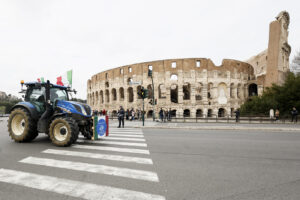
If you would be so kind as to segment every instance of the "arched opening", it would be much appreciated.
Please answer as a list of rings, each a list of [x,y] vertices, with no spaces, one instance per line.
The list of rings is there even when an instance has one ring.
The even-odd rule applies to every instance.
[[[176,110],[171,110],[171,117],[176,117]]]
[[[234,116],[235,113],[233,112],[235,111],[234,108],[232,108],[230,109],[231,113],[231,117]]]
[[[174,84],[173,84],[170,89],[171,91],[170,90],[171,95],[170,93],[171,98],[171,102],[176,103],[178,103],[178,86]]]
[[[218,87],[218,103],[221,104],[227,104],[227,85],[223,82],[219,84]]]
[[[117,100],[117,93],[115,88],[113,88],[112,91],[112,100],[115,101]]]
[[[136,97],[138,97],[138,99],[142,99],[141,92],[142,88],[143,87],[139,85],[138,87],[137,85],[137,94],[140,94]]]
[[[149,84],[147,87],[148,93],[148,99],[152,99],[153,97],[152,85]]]
[[[99,103],[99,98],[98,91],[96,91],[96,102],[95,102],[97,106]]]
[[[201,83],[197,83],[196,89],[196,93],[195,98],[197,100],[202,100],[202,92],[203,84]]]
[[[153,112],[153,110],[149,110],[147,114],[147,118],[152,118]]]
[[[196,117],[202,117],[203,115],[203,113],[201,109],[197,109],[196,112]]]
[[[109,87],[109,82],[107,82],[109,81],[105,82],[105,87]]]
[[[161,98],[159,99],[166,98],[166,89],[164,85],[165,84],[160,84],[158,88],[159,92],[158,90],[159,94],[159,98]]]
[[[170,80],[177,81],[178,80],[178,76],[176,74],[172,74],[170,78]]]
[[[110,100],[109,95],[109,90],[107,88],[105,91],[105,102],[108,103],[109,103]]]
[[[124,101],[124,88],[122,87],[120,88],[119,89],[119,99],[120,101]]]
[[[185,118],[186,117],[190,117],[190,110],[189,109],[185,109],[183,114]]]
[[[230,98],[234,98],[234,83],[231,83],[230,86]]]
[[[128,102],[133,102],[134,96],[133,92],[133,88],[131,87],[129,87],[127,91],[128,95]]]
[[[92,104],[94,107],[95,103],[95,93],[93,91],[92,96]]]
[[[117,117],[117,112],[118,111],[114,110],[112,112],[112,117]]]
[[[189,83],[185,83],[182,87],[184,88],[182,88],[183,90],[183,100],[190,100],[190,88],[191,88]]]
[[[127,84],[130,85],[132,85],[130,84],[134,81],[133,80],[130,76],[127,80]]]
[[[212,117],[212,109],[208,109],[207,116],[208,117]]]
[[[103,91],[101,89],[100,94],[100,103],[103,104],[104,102]]]
[[[238,84],[237,89],[237,97],[240,98],[242,97],[242,88],[241,84]]]
[[[213,98],[212,93],[213,83],[209,83],[207,87],[207,97],[208,99],[212,99]]]
[[[225,113],[226,115],[225,110],[224,108],[223,108],[219,108],[218,113],[218,117],[225,117]]]
[[[251,83],[253,84],[250,84],[248,88],[248,92],[249,96],[257,96],[258,94],[257,85],[255,83]]]

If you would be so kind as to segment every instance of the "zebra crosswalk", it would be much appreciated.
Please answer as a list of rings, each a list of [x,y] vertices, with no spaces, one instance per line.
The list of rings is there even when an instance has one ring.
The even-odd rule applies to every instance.
[[[97,176],[101,176],[112,177],[120,179],[126,179],[134,181],[143,181],[148,184],[159,184],[159,179],[158,175],[154,170],[153,164],[143,133],[141,129],[116,129],[112,128],[110,131],[110,136],[96,141],[86,140],[80,136],[77,143],[68,148],[52,148],[41,151],[39,155],[31,155],[18,161],[25,169],[29,166],[38,166],[55,170],[69,170],[84,174],[88,173]],[[50,176],[24,171],[0,168],[0,182],[8,183],[16,185],[69,196],[75,198],[104,200],[113,200],[117,199],[121,200],[166,200],[164,196],[137,190],[119,187],[113,187],[104,183],[95,183],[79,181],[64,177]]]

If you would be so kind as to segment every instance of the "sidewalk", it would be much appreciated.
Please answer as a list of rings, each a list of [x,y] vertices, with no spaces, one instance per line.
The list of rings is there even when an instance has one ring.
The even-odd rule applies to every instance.
[[[179,129],[202,130],[255,130],[278,131],[299,131],[300,133],[300,124],[296,124],[288,123],[290,124],[272,123],[219,123],[212,122],[208,123],[204,122],[194,123],[190,123],[186,122],[186,123],[165,122],[165,123],[149,121],[145,121],[145,126],[143,127],[142,125],[142,121],[125,121],[125,127],[140,128],[157,128],[175,129]],[[117,127],[118,125],[118,121],[116,120],[110,120],[110,127]]]

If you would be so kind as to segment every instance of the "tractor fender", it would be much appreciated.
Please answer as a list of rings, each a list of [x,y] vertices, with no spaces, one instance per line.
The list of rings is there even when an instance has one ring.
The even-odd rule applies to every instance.
[[[52,117],[51,115],[50,121],[51,121],[58,117],[66,116],[69,114],[65,113],[55,113],[55,115],[54,113]]]
[[[10,113],[15,109],[18,108],[23,108],[27,110],[30,114],[31,116],[34,120],[38,120],[39,116],[39,114],[36,109],[35,106],[28,102],[20,102],[18,103],[11,108]]]

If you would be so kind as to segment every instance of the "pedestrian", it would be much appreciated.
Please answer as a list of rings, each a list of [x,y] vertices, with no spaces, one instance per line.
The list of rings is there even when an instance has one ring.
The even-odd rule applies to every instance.
[[[129,113],[130,113],[128,108],[126,111],[126,120],[129,120]]]
[[[132,115],[132,121],[135,120],[135,112],[133,108],[131,113]]]
[[[107,110],[103,109],[102,113],[105,117],[106,113],[106,111]]]
[[[162,108],[161,108],[159,113],[161,121],[162,122],[163,122],[163,118],[164,112]]]
[[[291,112],[292,118],[292,122],[298,123],[297,122],[298,111],[297,110],[294,106]]]
[[[238,108],[235,112],[236,122],[239,122],[240,112]]]
[[[121,128],[121,122],[122,124],[123,129],[124,127],[124,118],[125,112],[122,106],[120,106],[120,109],[118,111],[118,116],[119,124],[118,128]]]
[[[168,121],[171,121],[171,109],[169,109],[168,114]]]
[[[167,119],[168,111],[166,110],[164,110],[164,121],[165,123]]]
[[[274,117],[274,110],[271,108],[269,112],[270,119],[273,119]]]
[[[279,120],[280,111],[277,109],[276,108],[275,115],[275,121]]]

